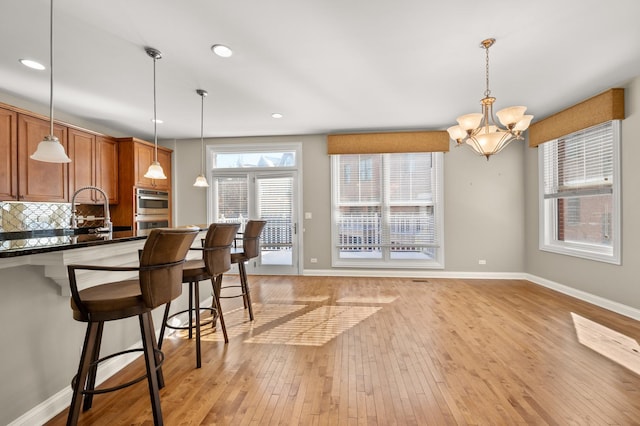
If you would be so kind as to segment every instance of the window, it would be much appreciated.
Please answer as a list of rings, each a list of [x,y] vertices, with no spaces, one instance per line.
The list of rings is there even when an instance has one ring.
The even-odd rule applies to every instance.
[[[332,190],[333,194],[332,225],[333,266],[397,268],[444,268],[442,241],[443,218],[442,211],[442,153],[399,153],[395,154],[376,154],[332,155]]]
[[[619,167],[620,121],[609,122],[539,145],[540,183],[540,249],[548,251],[617,264],[620,264],[620,199],[619,192],[620,172]]]

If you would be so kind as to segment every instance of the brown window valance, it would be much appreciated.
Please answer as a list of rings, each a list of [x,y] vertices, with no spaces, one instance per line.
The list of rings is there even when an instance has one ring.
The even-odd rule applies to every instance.
[[[417,152],[445,152],[449,151],[450,138],[446,131],[417,131],[413,132],[364,133],[354,134],[336,134],[328,135],[327,150],[329,155],[344,154],[398,153]]]
[[[625,119],[624,102],[624,88],[613,88],[548,117],[531,125],[529,129],[529,147],[536,147],[541,144],[575,132],[584,129],[612,120]]]

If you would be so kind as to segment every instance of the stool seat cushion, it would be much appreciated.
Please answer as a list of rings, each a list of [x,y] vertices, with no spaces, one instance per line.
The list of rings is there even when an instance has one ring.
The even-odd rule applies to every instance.
[[[82,314],[76,305],[73,298],[71,298],[71,307],[73,311],[73,316],[75,320],[86,322],[89,321],[106,321],[138,315],[149,310],[142,297],[139,281],[135,279],[115,282],[95,286],[82,290],[79,293],[85,306],[89,313],[90,318]]]
[[[198,259],[194,260],[189,260],[185,263],[183,267],[182,282],[201,281],[210,278],[203,259]]]
[[[249,259],[244,251],[240,252],[232,252],[231,255],[231,263],[236,263],[243,262],[249,260]]]

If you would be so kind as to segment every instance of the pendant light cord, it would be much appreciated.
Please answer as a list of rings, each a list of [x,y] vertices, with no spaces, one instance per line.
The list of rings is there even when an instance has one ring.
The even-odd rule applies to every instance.
[[[204,94],[205,93],[201,94],[201,174],[204,174],[204,142],[203,138],[204,116]]]
[[[54,54],[53,50],[54,42],[53,40],[54,36],[54,20],[53,16],[54,8],[53,6],[54,0],[51,0],[50,3],[50,134],[53,138],[54,131],[53,104],[53,91],[54,69]]]
[[[157,161],[157,118],[156,95],[156,63],[157,59],[155,55],[153,58],[153,92],[154,114],[154,159],[156,163]]]

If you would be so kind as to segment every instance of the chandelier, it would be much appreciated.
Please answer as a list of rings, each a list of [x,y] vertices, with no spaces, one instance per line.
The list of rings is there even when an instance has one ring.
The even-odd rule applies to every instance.
[[[460,145],[465,143],[479,154],[485,156],[488,160],[490,156],[496,154],[506,147],[513,140],[523,140],[522,134],[530,125],[533,115],[525,115],[526,106],[513,106],[500,110],[496,114],[504,128],[497,126],[493,113],[493,104],[497,98],[491,96],[491,92],[489,88],[489,48],[495,43],[495,39],[489,38],[481,42],[480,47],[485,49],[486,55],[486,84],[485,97],[481,100],[482,112],[463,115],[457,118],[458,124],[447,129],[450,137]]]

